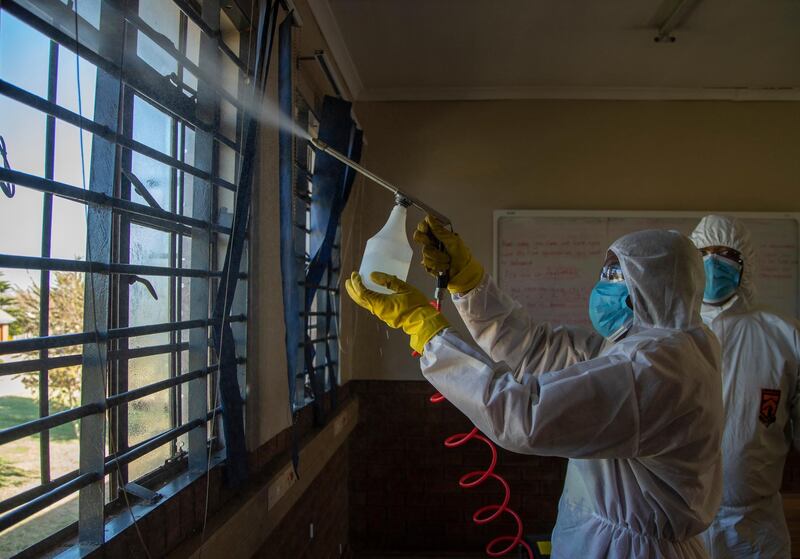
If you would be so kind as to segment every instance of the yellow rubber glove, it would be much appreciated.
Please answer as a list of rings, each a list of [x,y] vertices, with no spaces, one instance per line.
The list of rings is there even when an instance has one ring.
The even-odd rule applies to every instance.
[[[444,272],[449,272],[448,290],[452,293],[464,294],[468,292],[478,285],[483,277],[484,270],[481,264],[473,258],[470,251],[458,234],[451,231],[433,216],[427,215],[425,220],[419,223],[413,237],[414,241],[423,246],[423,265],[428,272],[435,277]]]
[[[414,287],[392,275],[374,271],[370,276],[372,281],[393,291],[392,295],[379,293],[365,287],[358,272],[353,272],[345,283],[346,291],[354,301],[393,328],[402,328],[404,332],[410,336],[410,346],[421,355],[425,344],[435,335],[450,325],[445,317],[430,304],[427,297]]]

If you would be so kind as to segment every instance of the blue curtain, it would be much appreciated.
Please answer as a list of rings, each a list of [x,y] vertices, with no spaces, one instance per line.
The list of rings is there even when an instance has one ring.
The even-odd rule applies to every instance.
[[[250,214],[251,197],[257,153],[259,125],[255,118],[248,114],[245,119],[245,133],[243,145],[243,161],[236,192],[235,227],[231,234],[221,276],[227,281],[220,281],[212,315],[214,320],[213,337],[215,349],[223,348],[217,357],[219,365],[219,386],[226,451],[226,463],[225,474],[228,485],[235,488],[241,486],[248,478],[248,465],[243,417],[243,403],[237,376],[237,362],[233,333],[228,318],[236,290],[241,262]],[[266,88],[270,59],[276,26],[278,4],[276,0],[271,5],[261,2],[257,24],[256,59],[254,74],[257,91],[263,94]]]
[[[279,134],[279,188],[282,288],[286,334],[287,379],[289,388],[289,404],[293,407],[295,395],[299,351],[304,351],[305,372],[309,375],[314,396],[314,416],[316,425],[324,423],[322,403],[324,392],[324,375],[314,369],[314,349],[308,338],[308,313],[317,291],[317,287],[331,266],[332,252],[342,212],[348,200],[355,175],[349,168],[327,154],[318,154],[313,168],[309,260],[307,270],[296,256],[296,233],[294,208],[296,204],[294,178],[294,150],[295,140],[289,132],[282,130]],[[352,104],[340,99],[325,96],[319,122],[319,138],[357,162],[360,158],[363,135],[350,116]],[[278,99],[281,112],[290,118],[294,111],[292,75],[291,22],[287,20],[280,25],[278,37],[279,45],[278,68]],[[298,463],[298,442],[293,424],[292,429],[292,459],[296,472]],[[300,299],[298,287],[301,283],[305,283],[305,299]],[[330,328],[330,317],[325,317],[326,323]],[[337,388],[333,378],[332,391]]]
[[[317,289],[327,270],[331,268],[332,252],[341,216],[350,194],[355,176],[355,172],[328,154],[318,153],[315,162],[312,183],[312,201],[310,211],[311,224],[310,261],[306,274],[305,310],[310,311]],[[330,146],[356,162],[360,160],[363,137],[363,132],[357,128],[351,116],[351,103],[337,98],[325,96],[319,124],[319,138]],[[315,350],[312,344],[305,343],[305,362],[314,394],[314,415],[316,425],[325,423],[324,411],[322,406],[325,383],[325,373],[314,369]],[[336,379],[331,379],[332,403],[336,403]],[[326,331],[330,332],[330,317],[325,317],[327,327]],[[330,361],[329,352],[325,360]]]
[[[279,198],[282,289],[284,308],[285,340],[290,410],[294,408],[299,345],[305,340],[305,328],[301,313],[303,306],[298,296],[298,287],[304,276],[303,262],[296,257],[294,238],[295,226],[293,209],[296,202],[293,183],[294,149],[294,140],[292,134],[282,128],[279,132]],[[288,118],[292,118],[293,112],[292,53],[292,17],[287,17],[280,27],[278,38],[278,100],[280,111]],[[293,422],[291,427],[292,443],[292,460],[295,472],[298,473],[298,442]]]

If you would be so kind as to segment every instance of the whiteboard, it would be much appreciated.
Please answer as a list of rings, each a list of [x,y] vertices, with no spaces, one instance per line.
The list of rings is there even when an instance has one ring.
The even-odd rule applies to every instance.
[[[784,315],[800,318],[800,257],[800,214],[786,213],[672,212],[624,212],[606,211],[586,212],[527,210],[495,210],[494,215],[494,276],[502,289],[525,307],[537,321],[590,326],[587,309],[589,293],[596,282],[608,248],[614,240],[627,233],[645,229],[671,229],[689,235],[701,217],[710,213],[722,213],[740,218],[751,233],[757,260],[755,281],[758,305],[776,310]]]

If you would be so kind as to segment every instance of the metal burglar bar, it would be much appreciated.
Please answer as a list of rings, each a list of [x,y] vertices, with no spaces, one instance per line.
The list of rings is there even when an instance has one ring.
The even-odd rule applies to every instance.
[[[20,26],[50,44],[48,65],[25,69],[46,76],[47,94],[28,90],[0,69],[0,99],[43,116],[44,146],[12,144],[15,149],[44,150],[42,170],[0,168],[0,179],[17,184],[20,190],[42,193],[41,249],[31,254],[0,254],[0,268],[37,270],[40,293],[36,336],[0,342],[0,376],[35,374],[39,380],[39,417],[0,430],[0,446],[38,435],[40,474],[37,485],[27,485],[0,503],[0,531],[13,531],[18,523],[77,494],[79,502],[78,541],[84,552],[101,544],[107,535],[106,514],[126,482],[166,476],[165,460],[199,474],[206,471],[209,444],[222,448],[219,438],[209,442],[208,421],[223,413],[212,403],[217,364],[210,362],[209,341],[214,294],[221,274],[215,261],[233,232],[223,213],[231,211],[241,147],[242,113],[251,57],[233,53],[230,43],[247,55],[248,36],[230,22],[217,0],[173,3],[144,0],[106,0],[102,3],[13,0],[0,4],[0,24]],[[83,205],[86,213],[86,251],[84,259],[68,260],[50,250],[60,199]],[[59,272],[84,275],[83,327],[78,331],[53,329],[51,292],[58,287]],[[91,139],[83,147],[92,153],[84,187],[68,183],[56,157],[58,124],[84,131]],[[68,473],[55,468],[49,430],[80,421],[79,469]],[[80,404],[67,409],[52,409],[47,395],[52,393],[52,370],[80,366]],[[66,103],[57,83],[76,69],[59,62],[59,54],[69,60],[70,50],[95,71],[80,75],[83,86],[93,86],[94,102]],[[246,364],[246,283],[239,282],[232,304],[237,367],[243,374]],[[166,424],[151,428],[146,421],[151,416],[165,417]],[[17,200],[0,197],[0,204],[13,208]],[[134,423],[145,426],[146,432],[133,433]],[[237,273],[246,280],[246,264]],[[216,71],[233,64],[234,72]],[[241,28],[251,25],[245,16]]]
[[[104,512],[105,496],[104,471],[104,453],[97,450],[105,442],[105,416],[101,412],[82,418],[80,424],[80,474],[94,474],[95,481],[81,488],[79,506],[79,545],[92,549],[104,542]],[[84,329],[98,334],[93,342],[84,345],[84,359],[81,378],[81,405],[93,405],[103,401],[106,395],[107,342],[103,337],[108,327],[109,290],[110,285],[108,276],[90,271],[86,274],[84,304]],[[106,207],[87,207],[87,239],[86,252],[87,262],[111,264],[112,212]],[[89,190],[113,197],[117,162],[117,145],[95,136],[92,147],[91,171],[89,175]],[[95,99],[95,117],[99,123],[115,131],[119,129],[120,101],[120,82],[98,69]],[[124,22],[106,6],[102,6],[100,15],[101,29],[116,31],[115,36],[124,36]],[[123,57],[122,45],[119,45],[119,60]]]
[[[204,318],[208,316],[208,295],[210,287],[208,279],[198,277],[190,280],[190,319]],[[191,470],[202,471],[206,468],[207,437],[205,424],[189,434],[189,466]],[[205,378],[192,381],[188,384],[189,398],[189,419],[197,419],[205,415],[208,396],[208,384]],[[194,369],[203,367],[208,362],[208,331],[192,330],[189,337],[189,368]],[[192,237],[190,262],[192,266],[209,268],[210,264],[210,236],[202,230],[194,230]],[[212,215],[212,190],[211,185],[201,180],[195,180],[195,191],[193,197],[193,215],[209,221]],[[210,173],[213,159],[213,139],[201,131],[196,131],[195,157],[206,166],[205,171]],[[202,19],[215,37],[219,30],[219,8],[217,0],[202,0]],[[214,121],[214,99],[212,93],[199,87],[197,96],[198,106],[198,117],[209,122]],[[215,40],[205,33],[200,40],[200,55],[209,68],[214,67],[218,56]]]

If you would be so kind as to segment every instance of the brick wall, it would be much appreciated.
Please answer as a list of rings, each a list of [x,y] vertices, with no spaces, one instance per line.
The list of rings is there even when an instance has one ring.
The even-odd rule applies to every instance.
[[[450,434],[470,431],[471,426],[467,419],[449,403],[432,404],[427,401],[433,390],[427,382],[377,381],[355,381],[350,388],[359,396],[359,423],[350,438],[350,541],[356,551],[481,551],[490,540],[498,535],[515,533],[515,525],[507,520],[498,520],[487,526],[477,526],[470,520],[474,511],[483,505],[501,502],[503,490],[496,482],[487,481],[483,486],[469,490],[461,489],[457,480],[465,473],[485,467],[490,461],[489,449],[482,443],[472,442],[458,449],[446,449],[441,442]],[[523,517],[526,533],[550,532],[554,523],[566,465],[566,460],[519,455],[500,450],[496,471],[508,480],[512,489],[511,507]]]
[[[468,431],[471,427],[467,419],[449,403],[430,404],[427,399],[434,390],[427,382],[377,381],[354,381],[350,390],[359,395],[360,421],[350,440],[350,506],[351,544],[356,551],[481,551],[493,537],[509,532],[510,524],[497,522],[484,527],[476,526],[471,519],[472,512],[479,507],[496,501],[503,493],[496,483],[488,482],[480,488],[465,490],[457,486],[459,476],[488,464],[489,452],[482,443],[474,442],[457,449],[446,449],[442,444],[443,439],[454,433]],[[567,460],[513,454],[499,449],[497,472],[508,480],[512,489],[511,507],[522,516],[526,533],[549,533],[554,523]],[[787,462],[783,484],[783,492],[800,493],[800,454],[792,451]],[[793,547],[800,551],[799,530]]]
[[[288,559],[301,558],[330,559],[350,556],[348,545],[348,495],[347,486],[348,464],[349,453],[345,443],[334,455],[324,469],[315,479],[300,499],[276,528],[259,551],[254,557],[261,559]],[[314,536],[312,540],[310,526],[313,522]]]

